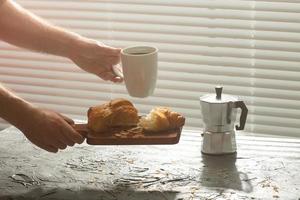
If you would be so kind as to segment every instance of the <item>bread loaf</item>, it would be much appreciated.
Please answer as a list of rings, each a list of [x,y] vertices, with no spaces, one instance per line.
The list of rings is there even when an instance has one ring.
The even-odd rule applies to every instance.
[[[178,128],[183,126],[185,122],[185,118],[180,114],[176,112],[172,111],[168,108],[164,107],[157,107],[153,109],[152,109],[149,114],[144,117],[141,118],[138,125],[144,129],[144,130],[149,131],[155,132]]]
[[[125,127],[136,126],[139,120],[138,112],[137,110],[131,102],[125,99],[118,98],[120,99],[115,99],[108,102],[98,106],[92,107],[88,110],[88,128],[94,132],[103,132],[108,131],[113,127]]]

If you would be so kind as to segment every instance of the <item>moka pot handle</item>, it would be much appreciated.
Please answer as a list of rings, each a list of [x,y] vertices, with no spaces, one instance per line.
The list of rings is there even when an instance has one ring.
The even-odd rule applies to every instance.
[[[241,110],[240,121],[240,125],[238,126],[239,125],[234,126],[236,127],[236,130],[243,130],[245,126],[246,121],[248,112],[248,109],[243,101],[237,101],[235,102],[234,103],[234,107],[236,108],[240,108]]]

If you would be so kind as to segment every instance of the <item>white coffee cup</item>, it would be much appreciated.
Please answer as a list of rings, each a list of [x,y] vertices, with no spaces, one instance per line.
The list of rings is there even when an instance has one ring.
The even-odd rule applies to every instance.
[[[156,86],[157,74],[157,62],[158,50],[156,47],[148,46],[134,46],[132,47],[125,48],[121,50],[121,61],[124,80],[127,90],[130,96],[143,98],[152,95]]]

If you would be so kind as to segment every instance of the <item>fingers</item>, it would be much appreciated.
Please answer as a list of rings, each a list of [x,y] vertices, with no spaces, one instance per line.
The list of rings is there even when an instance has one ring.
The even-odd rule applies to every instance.
[[[64,131],[62,129],[59,136],[60,139],[59,140],[65,144],[69,146],[74,146],[75,143],[70,136],[69,138],[66,133],[62,132]]]
[[[41,115],[39,115],[36,119],[40,119],[39,123],[34,124],[28,127],[29,128],[25,127],[22,131],[27,138],[34,144],[39,147],[49,152],[56,153],[59,149],[62,150],[67,148],[67,146],[74,146],[75,143],[81,144],[85,138],[81,135],[73,128],[74,124],[73,120],[67,117],[53,111],[43,110],[39,110]]]
[[[63,135],[65,136],[63,137],[69,138],[67,139],[73,142],[73,143],[77,143],[79,144],[83,143],[83,142],[85,138],[83,136],[76,132],[76,130],[71,126],[65,122],[63,120],[62,128],[61,130]]]
[[[65,121],[61,121],[62,124],[60,126],[60,132],[58,136],[60,138],[60,142],[69,146],[74,146],[75,143],[81,144],[84,140],[84,137],[75,130],[72,125],[74,125],[74,121],[71,119],[59,113],[56,113]],[[61,148],[61,145],[60,146]]]
[[[119,56],[119,55],[121,51],[121,49],[119,48],[108,47],[107,49],[106,47],[105,53],[107,53],[107,55],[115,56]]]
[[[114,73],[110,72],[103,72],[98,75],[98,76],[104,80],[109,81],[113,81],[118,77],[119,78],[121,77],[116,76]]]
[[[52,144],[37,144],[37,146],[49,152],[56,153],[57,153],[59,149],[62,150],[63,150],[67,148],[67,144],[66,144],[63,142],[56,140],[58,141],[54,141],[50,143]]]
[[[113,73],[118,76],[118,77],[123,78],[123,72],[122,68],[118,63],[117,65],[113,65],[112,68]]]
[[[62,142],[58,141],[53,145],[59,149],[63,150],[67,148],[67,145]]]
[[[117,76],[115,77],[111,80],[111,81],[115,83],[119,83],[123,82],[123,78]]]
[[[114,83],[119,83],[123,81],[123,78],[121,77],[112,70],[108,71],[102,72],[99,74],[97,75],[104,80],[109,81],[116,82]]]
[[[92,41],[93,45],[93,50],[88,53],[85,57],[79,57],[75,63],[84,70],[88,72],[92,73],[107,81],[117,82],[121,82],[123,81],[123,77],[118,74],[114,72],[112,66],[117,65],[120,63],[120,58],[121,60],[120,54],[121,50],[120,48],[116,48],[105,45],[99,42],[93,43],[96,41]]]
[[[74,123],[74,121],[70,118],[60,113],[57,113],[60,117],[64,119],[68,124],[73,125]]]
[[[55,147],[50,145],[41,144],[37,144],[37,146],[49,152],[53,153],[57,153],[58,152],[58,148]]]
[[[66,141],[64,141],[55,140],[50,143],[52,144],[40,144],[42,143],[37,144],[37,146],[49,152],[56,153],[59,151],[57,150],[63,150],[67,148],[67,146],[73,146],[74,144],[73,142],[73,145],[68,145],[64,142]]]
[[[108,64],[111,65],[119,65],[119,64],[121,60],[120,56],[106,56],[107,58]]]
[[[44,149],[45,150],[52,153],[57,153],[58,151],[58,149],[54,147],[48,146],[42,149]]]
[[[62,150],[66,149],[67,147],[67,145],[61,142],[57,141],[55,143],[54,141],[51,145],[39,144],[38,146],[43,149],[49,152],[53,153],[57,153],[59,149]]]
[[[120,48],[116,48],[109,46],[106,45],[98,42],[99,43],[97,43],[100,48],[101,46],[101,54],[113,56],[119,56],[119,55],[121,51],[121,49]]]

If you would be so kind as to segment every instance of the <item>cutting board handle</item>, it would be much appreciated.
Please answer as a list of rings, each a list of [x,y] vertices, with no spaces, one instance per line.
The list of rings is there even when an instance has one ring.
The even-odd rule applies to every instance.
[[[73,127],[76,131],[86,138],[88,134],[88,131],[87,124],[74,124]]]

